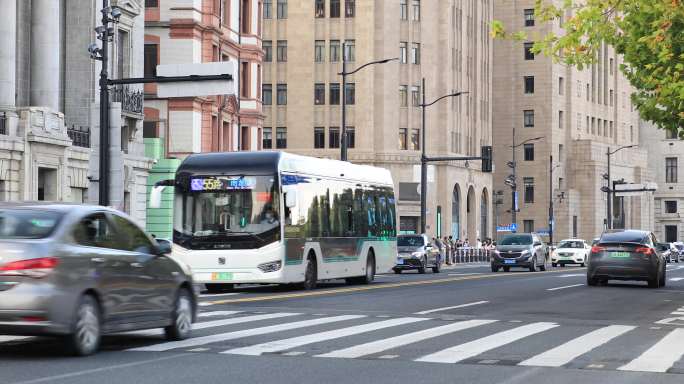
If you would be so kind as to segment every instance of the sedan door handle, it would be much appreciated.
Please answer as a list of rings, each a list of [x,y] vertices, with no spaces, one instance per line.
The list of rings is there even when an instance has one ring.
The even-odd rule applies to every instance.
[[[141,263],[137,262],[134,262],[130,263],[130,266],[136,268],[142,268],[145,266]]]
[[[91,261],[97,263],[103,263],[107,260],[105,258],[95,257],[96,258],[91,258]]]

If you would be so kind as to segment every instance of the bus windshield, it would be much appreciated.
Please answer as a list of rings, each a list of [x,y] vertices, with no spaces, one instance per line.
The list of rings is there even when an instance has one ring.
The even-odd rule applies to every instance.
[[[190,249],[249,249],[258,248],[280,239],[280,225],[279,204],[276,176],[221,176],[219,177],[191,177],[189,188],[175,195],[174,239],[179,244]]]

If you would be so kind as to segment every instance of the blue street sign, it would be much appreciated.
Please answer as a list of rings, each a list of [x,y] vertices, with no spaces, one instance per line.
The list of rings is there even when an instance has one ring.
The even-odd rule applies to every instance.
[[[538,234],[544,236],[548,236],[550,232],[549,231],[548,229],[539,229],[535,232]]]
[[[517,230],[517,224],[515,223],[508,225],[497,226],[496,229],[497,232],[516,232]]]

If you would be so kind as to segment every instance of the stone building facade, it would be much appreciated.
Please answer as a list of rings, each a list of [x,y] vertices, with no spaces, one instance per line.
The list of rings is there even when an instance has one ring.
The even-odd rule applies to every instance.
[[[443,100],[427,109],[426,146],[428,156],[480,156],[480,146],[491,144],[492,46],[488,33],[493,11],[493,1],[430,0],[382,1],[343,1],[265,0],[263,4],[264,34],[264,125],[263,148],[288,151],[317,157],[340,158],[341,89],[342,54],[347,55],[347,72],[374,60],[399,57],[397,61],[367,67],[348,77],[346,117],[350,161],[388,168],[392,172],[398,197],[397,211],[401,231],[411,232],[420,231],[420,198],[419,194],[421,135],[421,79],[426,78],[427,102],[457,91],[470,92],[460,97]],[[473,239],[491,237],[491,175],[480,172],[480,161],[436,164],[429,166],[427,228],[428,234]]]
[[[100,9],[92,2],[69,0],[1,0],[0,6],[0,114],[0,199],[5,200],[47,200],[97,203],[99,89],[97,82],[100,65],[89,57],[87,46],[96,41],[94,29],[99,23]],[[142,96],[138,97],[130,90],[112,90],[111,116],[112,144],[111,205],[129,213],[140,223],[145,223],[145,189],[147,173],[151,163],[144,155],[142,139]],[[142,46],[143,18],[141,0],[113,0],[112,4],[122,11],[120,22],[114,25],[115,40],[111,43],[112,56],[110,72],[114,77],[142,75]]]
[[[494,156],[496,171],[494,183],[496,191],[503,191],[503,204],[499,208],[499,223],[511,223],[511,188],[503,182],[511,172],[512,146],[537,138],[515,149],[518,199],[517,223],[519,230],[544,232],[549,230],[549,200],[553,199],[555,225],[554,241],[570,237],[595,238],[604,230],[607,213],[607,198],[601,187],[606,186],[607,150],[613,151],[623,146],[639,145],[639,114],[630,102],[631,87],[619,70],[622,60],[609,45],[601,48],[597,63],[582,71],[553,62],[550,58],[530,53],[531,42],[497,40],[494,45],[494,109],[493,114]],[[495,8],[495,18],[501,20],[511,30],[527,32],[530,39],[550,32],[563,33],[559,21],[551,25],[534,20],[534,0],[500,0]],[[611,156],[611,179],[634,183],[651,182],[647,167],[647,150],[634,147],[621,150]],[[649,220],[648,197],[635,196],[614,199],[613,228],[646,228]]]

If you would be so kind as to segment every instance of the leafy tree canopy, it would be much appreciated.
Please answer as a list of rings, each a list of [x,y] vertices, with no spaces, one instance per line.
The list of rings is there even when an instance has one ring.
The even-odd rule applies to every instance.
[[[602,43],[609,43],[625,59],[620,69],[636,90],[632,95],[632,100],[643,119],[653,122],[659,127],[679,133],[680,138],[684,138],[684,0],[535,0],[535,19],[547,23],[562,21],[563,34],[551,32],[543,36],[529,36],[523,31],[508,32],[500,21],[493,21],[491,33],[494,38],[506,38],[518,40],[536,39],[533,51],[551,57],[554,61],[573,66],[580,70],[595,62]]]

